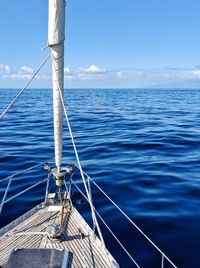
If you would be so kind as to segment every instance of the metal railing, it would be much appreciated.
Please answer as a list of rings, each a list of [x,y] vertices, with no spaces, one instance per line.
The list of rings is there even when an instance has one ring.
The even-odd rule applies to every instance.
[[[101,188],[85,171],[84,174],[87,178],[88,181],[92,182],[95,187],[106,197],[121,214],[131,223],[131,225],[135,227],[140,233],[161,255],[161,268],[165,268],[164,267],[165,262],[168,262],[172,267],[177,268],[177,267],[161,249],[146,235],[136,223],[131,220],[129,216],[112,200]],[[111,234],[112,234],[115,239],[119,244],[128,256],[136,266],[136,267],[140,268],[140,266],[138,264],[128,251],[119,240],[107,224],[96,210],[95,208],[95,211],[98,216]],[[76,188],[87,201],[88,201],[87,197],[86,196],[81,190],[78,186],[76,182],[73,179],[72,182]],[[75,164],[78,169],[80,168]]]
[[[42,179],[34,184],[19,192],[8,198],[7,197],[11,184],[16,179],[15,177],[21,174],[29,171],[32,170],[37,167],[43,164],[38,164],[31,167],[16,173],[13,175],[9,176],[4,179],[0,181],[0,183],[6,182],[8,181],[5,191],[3,195],[3,197],[0,204],[0,216],[3,209],[4,205],[14,199],[28,191],[45,182],[49,180],[50,174],[48,174],[48,177],[44,179]]]
[[[129,216],[110,198],[93,179],[85,172],[83,172],[87,179],[88,189],[89,190],[90,198],[92,199],[91,187],[90,184],[91,183],[110,201],[115,207],[131,224],[133,226],[140,232],[143,236],[161,255],[161,268],[165,268],[164,267],[165,262],[168,262],[172,267],[177,268],[177,267],[161,249],[140,229],[136,223],[131,220]],[[43,164],[38,164],[14,174],[0,181],[0,185],[3,182],[7,182],[6,188],[1,201],[0,206],[0,215],[1,213],[4,205],[12,200],[39,185],[45,182],[47,182],[46,188],[45,199],[47,198],[49,185],[49,181],[51,176],[51,172],[49,172],[47,177],[46,178],[39,181],[17,193],[8,198],[7,197],[10,188],[13,181],[17,180],[16,176],[34,169]],[[94,206],[94,210],[96,214],[105,226],[128,256],[135,265],[136,267],[140,268],[140,266],[118,238],[117,237],[102,217],[98,212]],[[89,202],[88,197],[83,192],[74,180],[71,177],[71,182],[75,187],[88,202]],[[76,163],[75,165],[79,170],[79,168]]]

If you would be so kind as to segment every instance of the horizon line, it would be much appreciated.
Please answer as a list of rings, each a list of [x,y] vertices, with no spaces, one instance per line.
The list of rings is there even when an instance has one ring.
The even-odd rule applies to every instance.
[[[106,89],[110,90],[111,89],[126,89],[130,90],[139,89],[173,89],[193,89],[200,90],[200,87],[163,87],[153,86],[155,87],[147,86],[149,87],[145,86],[147,87],[76,87],[64,88],[64,90],[77,90],[81,89],[85,90],[92,89],[97,89],[101,90]],[[25,89],[28,90],[38,90],[40,89],[51,90],[54,88],[46,87],[33,87]],[[21,87],[0,87],[0,90],[4,90],[9,89],[7,90],[14,89],[21,89]]]

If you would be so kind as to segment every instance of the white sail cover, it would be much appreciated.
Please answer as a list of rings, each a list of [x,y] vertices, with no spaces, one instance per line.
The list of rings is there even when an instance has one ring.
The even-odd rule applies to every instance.
[[[62,133],[63,115],[62,102],[60,96],[60,91],[63,95],[64,77],[64,50],[65,28],[65,0],[49,0],[49,15],[48,38],[48,46],[51,47],[52,53],[52,68],[53,90],[53,100],[54,122],[54,133],[55,155],[55,162],[58,169],[60,169],[62,157]]]
[[[48,45],[50,46],[62,43],[64,43],[65,37],[65,4],[66,6],[65,0],[49,0],[49,12],[48,31]]]

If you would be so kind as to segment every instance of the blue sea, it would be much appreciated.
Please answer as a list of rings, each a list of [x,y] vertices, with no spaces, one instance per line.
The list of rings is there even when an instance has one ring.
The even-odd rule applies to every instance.
[[[68,109],[75,140],[83,168],[105,191],[178,267],[189,268],[200,268],[200,262],[200,106],[200,90],[159,89],[69,89],[65,91],[65,103]],[[37,164],[42,163],[38,168],[18,176],[16,181],[12,183],[8,197],[47,176],[41,165],[48,160],[54,167],[54,159],[52,113],[52,93],[50,89],[27,89],[14,106],[0,122],[0,179]],[[161,267],[161,256],[119,212],[104,198],[100,192],[93,187],[93,198],[95,206],[106,222],[136,260],[140,266],[150,268]],[[44,197],[45,185],[41,185],[19,197],[4,207],[0,220],[1,227],[42,201]],[[122,267],[135,267],[105,228],[101,225],[107,246]],[[67,129],[66,121],[64,121],[63,164],[73,163],[75,159]],[[0,89],[0,113],[17,93],[18,89]],[[82,202],[81,197],[74,188],[73,197],[78,210],[82,211],[86,218],[90,221],[89,209],[86,203]],[[0,186],[0,199],[6,186],[5,181]],[[80,181],[78,172],[74,179]],[[172,267],[166,262],[165,267]]]

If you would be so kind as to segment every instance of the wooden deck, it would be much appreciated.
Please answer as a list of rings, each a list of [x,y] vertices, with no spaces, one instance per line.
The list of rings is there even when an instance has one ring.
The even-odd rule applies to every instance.
[[[58,206],[47,206],[49,207],[38,206],[38,207],[27,213],[10,224],[0,230],[0,265],[3,265],[6,261],[11,251],[16,248],[51,248],[64,249],[73,253],[71,267],[75,268],[88,267],[93,267],[97,268],[103,267],[107,268],[114,267],[119,267],[113,258],[107,250],[105,250],[100,240],[92,235],[92,231],[91,229],[80,215],[75,208],[70,209],[66,207],[63,214]],[[63,223],[62,237],[61,241],[53,242],[47,237],[47,232],[50,224],[57,223],[61,224],[61,218]]]

